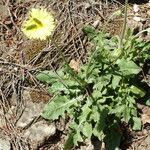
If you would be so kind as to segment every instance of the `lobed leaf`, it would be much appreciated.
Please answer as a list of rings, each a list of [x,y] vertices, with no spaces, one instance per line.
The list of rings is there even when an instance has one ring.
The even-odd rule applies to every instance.
[[[48,83],[48,84],[53,83],[57,81],[58,81],[58,76],[56,75],[57,74],[52,71],[48,71],[46,70],[44,71],[43,71],[36,75],[36,78],[40,81]]]
[[[146,92],[142,89],[141,89],[136,86],[132,85],[130,88],[131,92],[135,94],[140,96],[141,97],[145,96]]]
[[[59,116],[64,116],[66,110],[67,112],[69,108],[69,107],[75,103],[76,103],[76,99],[71,100],[68,98],[66,97],[68,96],[59,96],[61,95],[57,96],[50,102],[46,105],[42,113],[42,117],[44,117],[46,119],[53,120],[58,119]]]
[[[119,59],[117,62],[118,65],[122,74],[125,76],[136,74],[138,74],[141,70],[142,69],[133,62],[134,61],[130,61],[123,59]]]
[[[133,117],[133,128],[132,126],[133,130],[141,130],[141,119],[137,117]]]
[[[86,137],[90,139],[92,135],[92,124],[87,122],[85,122],[83,126],[82,132]]]

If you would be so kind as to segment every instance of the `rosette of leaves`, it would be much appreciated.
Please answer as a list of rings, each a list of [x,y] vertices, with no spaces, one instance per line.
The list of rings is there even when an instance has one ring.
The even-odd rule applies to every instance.
[[[67,113],[71,121],[69,129],[70,128],[64,149],[68,150],[82,142],[86,139],[91,139],[92,136],[96,136],[100,141],[104,140],[109,150],[119,147],[120,142],[122,133],[119,129],[120,122],[130,123],[134,130],[141,130],[141,123],[140,119],[138,115],[136,104],[136,99],[145,95],[145,91],[137,85],[134,81],[137,75],[142,69],[135,63],[135,57],[134,59],[136,49],[134,43],[131,47],[126,45],[127,41],[125,39],[123,48],[125,49],[129,48],[127,52],[122,52],[118,55],[114,57],[113,53],[118,47],[119,39],[115,37],[111,38],[107,35],[100,32],[96,32],[93,28],[88,28],[84,29],[85,33],[94,44],[92,55],[90,56],[87,64],[83,65],[78,73],[74,71],[67,65],[55,72],[51,71],[43,71],[37,75],[37,79],[48,84],[49,86],[49,92],[54,94],[53,98],[45,107],[43,111],[42,116],[46,119],[53,120],[58,119],[61,115],[64,119]]]

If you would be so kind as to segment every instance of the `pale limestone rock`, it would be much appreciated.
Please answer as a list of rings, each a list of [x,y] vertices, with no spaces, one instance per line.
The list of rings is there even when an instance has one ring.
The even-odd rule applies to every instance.
[[[141,17],[134,16],[133,19],[134,20],[138,22],[142,21],[141,20]]]
[[[44,141],[50,137],[51,136],[55,134],[56,130],[55,124],[54,126],[53,124],[47,125],[49,124],[45,121],[44,120],[37,122],[32,125],[31,127],[26,130],[24,134],[24,138],[26,138],[30,140],[31,142],[32,149],[37,149],[38,147],[39,146],[44,143]]]
[[[10,150],[11,149],[9,140],[5,139],[1,139],[0,137],[0,150]]]
[[[133,6],[133,10],[136,14],[139,10],[139,6],[136,4],[134,4]]]

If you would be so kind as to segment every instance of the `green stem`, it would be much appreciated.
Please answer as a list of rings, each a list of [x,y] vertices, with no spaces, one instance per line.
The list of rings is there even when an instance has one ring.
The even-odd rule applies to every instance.
[[[53,38],[50,38],[50,39],[54,45],[58,50],[66,64],[68,65],[68,64],[62,51],[62,49],[61,49]]]
[[[86,70],[86,80],[88,77],[88,75],[91,63],[92,63],[92,60],[97,52],[99,51],[97,50],[95,50],[91,56]]]
[[[50,38],[50,39],[54,45],[58,50],[62,57],[70,72],[69,73],[74,80],[78,82],[81,87],[82,87],[86,84],[83,80],[79,79],[78,78],[74,71],[72,69],[69,65],[67,61],[66,60],[61,48],[60,48],[53,38]]]
[[[127,18],[127,10],[128,4],[128,0],[125,0],[125,12],[124,21],[123,28],[121,36],[119,45],[119,49],[122,49],[123,45],[123,41],[125,34],[126,30]]]

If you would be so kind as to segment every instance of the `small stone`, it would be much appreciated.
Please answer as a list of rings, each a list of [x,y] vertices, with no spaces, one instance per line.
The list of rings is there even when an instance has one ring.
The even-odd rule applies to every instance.
[[[136,16],[132,18],[134,19],[133,20],[137,21],[138,22],[142,21],[141,20],[141,18]]]
[[[17,67],[16,67],[14,67],[14,71],[16,71],[17,73],[18,69]]]
[[[80,63],[77,59],[77,61],[74,59],[72,59],[69,64],[69,65],[74,71],[79,72],[80,70]]]
[[[139,6],[136,4],[134,4],[133,6],[133,10],[136,14],[139,10]]]
[[[99,26],[100,20],[96,20],[95,22],[94,20],[93,27],[96,28]]]
[[[85,6],[84,6],[86,10],[90,9],[91,8],[91,4],[87,3],[85,3]]]
[[[134,15],[135,17],[139,17],[142,16],[138,13],[135,13]]]
[[[10,150],[11,149],[10,144],[11,143],[7,140],[5,139],[1,139],[0,137],[0,150]]]

